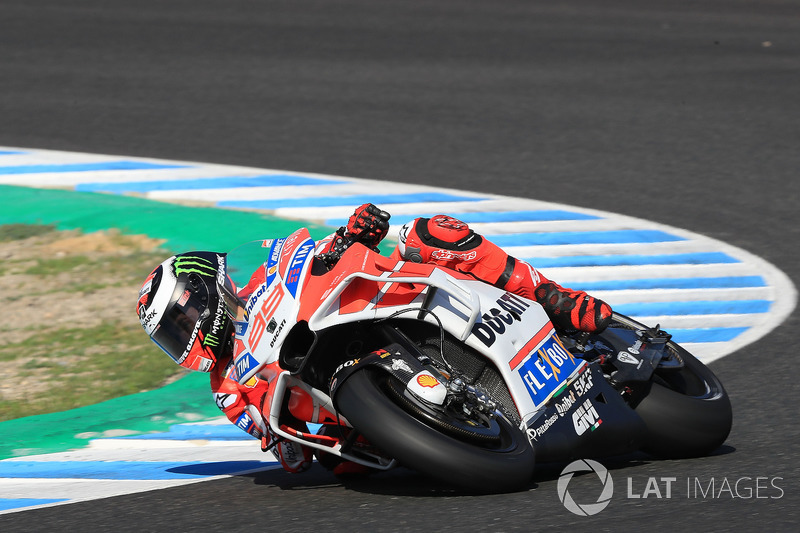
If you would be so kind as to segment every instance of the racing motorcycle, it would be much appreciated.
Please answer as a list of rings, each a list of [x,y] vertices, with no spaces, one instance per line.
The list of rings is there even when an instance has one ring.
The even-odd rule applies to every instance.
[[[271,384],[261,410],[274,435],[311,447],[322,464],[350,461],[381,471],[401,465],[470,491],[501,492],[523,489],[530,481],[536,463],[616,455],[641,450],[657,456],[675,458],[708,454],[724,443],[732,424],[731,404],[721,383],[712,372],[658,327],[648,327],[616,313],[610,326],[600,334],[556,331],[540,304],[457,272],[434,265],[391,260],[356,242],[350,245],[331,269],[314,256],[315,243],[304,228],[287,237],[248,243],[227,254],[217,281],[235,325],[234,355],[236,379],[242,384],[257,375]],[[318,425],[318,432],[308,431],[306,424]]]

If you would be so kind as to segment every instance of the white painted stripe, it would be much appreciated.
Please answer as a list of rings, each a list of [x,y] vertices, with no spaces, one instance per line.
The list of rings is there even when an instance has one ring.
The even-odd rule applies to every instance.
[[[242,432],[242,440],[209,441],[200,439],[184,441],[117,438],[92,440],[86,448],[57,453],[7,459],[1,462],[64,462],[101,461],[109,463],[109,469],[124,470],[126,462],[135,461],[197,464],[252,461],[260,463],[256,470],[281,468],[272,454],[261,452],[260,442]],[[99,479],[0,478],[0,497],[7,499],[40,499],[45,495],[47,499],[64,499],[67,501],[9,509],[0,514],[134,493],[173,487],[231,476],[226,475],[202,476],[180,479],[117,480]],[[229,424],[227,418],[221,418],[190,425]]]
[[[763,314],[743,314],[735,315],[725,314],[723,315],[703,315],[699,317],[695,315],[642,316],[632,317],[638,321],[653,326],[659,324],[661,328],[667,331],[674,329],[713,328],[732,328],[743,327],[748,328],[762,325],[766,319]],[[707,343],[695,343],[700,347]]]
[[[652,289],[646,290],[592,291],[592,295],[605,301],[611,305],[631,303],[693,301],[720,300],[724,301],[733,300],[758,300],[765,299],[766,294],[762,287],[749,287],[747,288],[700,289]]]
[[[561,205],[533,200],[524,201],[511,198],[486,194],[481,196],[488,199],[479,201],[441,202],[422,202],[410,204],[396,204],[391,211],[393,216],[408,214],[429,213],[452,213],[530,210],[541,210],[564,209]],[[277,215],[300,220],[322,220],[340,218],[348,219],[354,209],[350,206],[335,206],[333,207],[307,208],[282,208],[274,211]],[[463,191],[438,189],[460,195]],[[399,231],[401,225],[395,225],[395,231]],[[362,188],[359,193],[363,193],[368,189]],[[578,211],[570,207],[569,211]]]
[[[232,188],[220,189],[173,190],[153,191],[147,193],[146,197],[158,200],[183,200],[206,201],[210,203],[229,201],[248,201],[329,197],[336,196],[351,196],[364,194],[364,186],[349,183],[338,185],[316,185],[312,187],[301,187],[293,186]],[[380,190],[381,194],[403,194],[420,191],[417,187],[401,184],[390,184],[372,190]]]
[[[714,264],[702,265],[662,265],[608,266],[549,268],[540,269],[545,276],[562,284],[573,283],[578,286],[580,281],[594,281],[628,279],[665,278],[706,277],[752,275],[766,275],[763,270],[744,263],[721,265]]]
[[[66,501],[16,508],[0,511],[0,515],[35,509],[93,500],[136,493],[182,486],[217,479],[222,479],[231,476],[208,476],[195,479],[165,480],[103,480],[81,479],[18,479],[0,478],[0,487],[2,487],[2,498],[9,499],[25,498],[38,499],[44,496],[48,499],[62,499]],[[276,463],[268,469],[277,469],[282,467]]]

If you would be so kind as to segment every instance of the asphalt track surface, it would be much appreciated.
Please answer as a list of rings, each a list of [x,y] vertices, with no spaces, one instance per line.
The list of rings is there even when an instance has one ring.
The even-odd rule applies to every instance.
[[[251,0],[117,1],[4,0],[0,5],[0,145],[202,161],[410,182],[535,198],[609,210],[692,230],[759,254],[799,282],[800,122],[800,5],[796,2],[689,1],[525,2],[444,1],[256,2]],[[560,467],[540,468],[527,492],[487,496],[460,494],[404,469],[344,483],[318,467],[299,477],[275,471],[152,492],[18,513],[0,518],[2,531],[51,529],[140,531],[193,530],[374,530],[501,531],[559,528],[597,529],[796,530],[800,493],[798,448],[796,338],[799,312],[760,342],[712,364],[731,395],[736,422],[726,445],[711,457],[680,461],[656,461],[644,456],[606,462],[615,481],[615,495],[607,509],[592,517],[573,516],[560,503],[555,489]],[[652,477],[665,497],[666,478],[674,478],[671,498],[629,498],[643,494]],[[569,489],[596,496],[599,490],[583,475]],[[704,491],[714,477],[714,497],[691,492],[699,480]],[[731,490],[719,490],[724,478]]]

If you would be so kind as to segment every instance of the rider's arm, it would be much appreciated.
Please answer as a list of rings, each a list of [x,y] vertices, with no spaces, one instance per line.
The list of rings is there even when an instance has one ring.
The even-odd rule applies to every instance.
[[[228,365],[217,365],[221,370],[214,369],[211,374],[211,386],[216,404],[232,423],[255,438],[262,440],[262,446],[270,450],[286,471],[293,473],[302,472],[310,468],[313,458],[311,449],[296,442],[278,438],[271,432],[261,414],[262,404],[264,409],[269,408],[265,400],[269,387],[269,382],[253,377],[244,386],[233,379],[233,365],[231,361]]]
[[[253,377],[252,387],[241,385],[230,377],[233,369],[232,359],[228,365],[218,365],[211,373],[211,387],[215,402],[218,407],[233,424],[257,439],[261,439],[267,429],[259,409],[260,399],[268,392],[268,386],[266,382]]]

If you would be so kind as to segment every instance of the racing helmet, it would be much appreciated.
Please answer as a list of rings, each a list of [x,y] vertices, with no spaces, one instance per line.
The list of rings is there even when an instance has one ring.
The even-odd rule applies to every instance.
[[[232,342],[233,324],[226,310],[225,302],[218,292],[216,282],[219,270],[224,267],[225,255],[203,251],[180,254],[170,257],[158,266],[145,280],[139,292],[137,311],[141,324],[153,341],[179,365],[188,369],[210,372]]]

